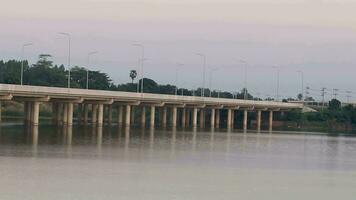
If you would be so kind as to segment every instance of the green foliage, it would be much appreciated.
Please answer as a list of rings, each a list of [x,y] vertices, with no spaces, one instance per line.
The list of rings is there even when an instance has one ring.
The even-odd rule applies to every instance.
[[[332,99],[329,103],[329,110],[340,110],[341,106],[341,102],[340,101],[336,99]]]

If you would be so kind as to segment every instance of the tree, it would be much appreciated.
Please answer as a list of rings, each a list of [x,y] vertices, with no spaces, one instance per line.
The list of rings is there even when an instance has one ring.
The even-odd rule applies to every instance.
[[[333,111],[340,110],[341,106],[341,102],[340,101],[336,99],[331,99],[333,100],[329,101],[329,110]]]
[[[130,75],[129,75],[132,80],[132,84],[134,80],[137,76],[137,71],[135,70],[131,70],[130,73]]]
[[[297,96],[297,98],[300,102],[303,98],[303,94],[299,93]]]

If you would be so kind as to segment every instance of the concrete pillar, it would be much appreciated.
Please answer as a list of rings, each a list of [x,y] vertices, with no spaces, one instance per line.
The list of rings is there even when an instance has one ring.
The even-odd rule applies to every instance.
[[[81,124],[83,120],[83,104],[78,104],[78,114],[77,112],[78,116],[77,114],[78,118],[77,116],[78,124]]]
[[[98,118],[97,123],[99,127],[103,125],[104,119],[104,106],[103,104],[99,104],[98,107]]]
[[[96,104],[92,104],[92,124],[96,124],[97,122],[97,115],[98,105]]]
[[[181,123],[182,128],[185,128],[186,124],[186,109],[184,108],[182,108]]]
[[[162,120],[162,126],[165,127],[166,127],[167,123],[167,107],[163,107]]]
[[[135,107],[133,106],[131,106],[131,117],[130,115],[131,119],[130,117],[131,123],[131,124],[135,124]]]
[[[130,126],[131,118],[131,106],[130,105],[126,105],[126,115],[125,120],[125,124],[128,128]]]
[[[248,111],[246,110],[244,110],[243,125],[243,130],[247,130],[247,125],[248,115]]]
[[[142,106],[141,111],[141,126],[144,127],[146,126],[146,107],[144,106]]]
[[[228,109],[227,118],[227,128],[231,128],[231,121],[232,113],[231,115],[232,111],[231,109]]]
[[[188,128],[190,125],[190,123],[191,119],[190,121],[191,117],[190,115],[191,113],[190,109],[186,109],[186,120],[185,124]]]
[[[257,115],[256,116],[257,120],[256,118],[257,124],[257,130],[260,130],[261,128],[261,115],[262,111],[261,110],[257,110]]]
[[[84,124],[87,124],[88,122],[88,118],[89,108],[88,104],[84,104],[84,113],[83,120]]]
[[[205,114],[204,109],[201,109],[200,112],[200,128],[204,128],[205,122],[204,117],[205,119]]]
[[[64,103],[62,108],[63,110],[63,114],[62,119],[63,125],[67,125],[68,121],[68,104],[66,103]]]
[[[33,108],[32,117],[33,121],[32,119],[32,124],[36,126],[37,125],[39,124],[39,108],[40,102],[35,102],[37,101],[33,102]]]
[[[123,123],[123,107],[124,106],[120,105],[118,107],[117,115],[118,114],[117,118],[118,122],[117,121],[118,125],[122,125]]]
[[[172,109],[172,127],[176,127],[177,123],[177,108],[175,105]]]
[[[112,114],[113,112],[112,105],[109,105],[108,108],[108,123],[111,124],[112,124]]]
[[[234,128],[234,124],[235,114],[235,110],[232,110],[231,115],[231,127]]]
[[[2,120],[2,102],[0,100],[0,123]]]
[[[272,130],[273,126],[273,111],[269,111],[269,130]]]
[[[150,127],[153,128],[155,127],[155,106],[151,106],[150,115]]]
[[[215,108],[211,109],[210,124],[211,128],[214,128],[215,126],[215,109],[213,109]]]
[[[193,108],[193,119],[192,124],[193,128],[196,128],[197,126],[197,115],[198,109],[197,108]]]
[[[216,128],[219,128],[220,126],[220,109],[217,109],[216,112],[216,118],[215,122],[216,124]]]
[[[68,103],[67,106],[68,111],[67,112],[68,117],[67,118],[67,124],[68,126],[72,126],[73,124],[73,103]]]

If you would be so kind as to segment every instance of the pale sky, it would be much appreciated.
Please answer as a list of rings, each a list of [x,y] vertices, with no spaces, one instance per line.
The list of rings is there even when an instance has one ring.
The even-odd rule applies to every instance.
[[[145,45],[147,61],[144,66],[145,77],[151,78],[162,84],[174,82],[176,63],[185,63],[179,71],[178,86],[194,88],[202,86],[202,59],[194,54],[199,53],[206,54],[208,68],[219,68],[213,75],[212,88],[230,91],[240,90],[244,85],[244,67],[238,60],[246,60],[249,64],[247,76],[248,89],[255,95],[260,93],[263,98],[267,95],[276,96],[276,70],[271,66],[278,66],[280,70],[280,95],[295,97],[301,90],[301,79],[296,70],[304,71],[305,86],[311,86],[313,96],[319,98],[321,88],[326,87],[330,90],[337,88],[341,90],[340,96],[345,97],[345,91],[351,90],[356,101],[356,85],[354,81],[356,72],[356,1],[350,0],[175,0],[15,0],[0,0],[0,59],[20,59],[22,43],[33,42],[34,46],[26,48],[26,58],[35,63],[39,53],[51,53],[56,64],[66,64],[67,48],[66,39],[56,33],[67,32],[72,34],[72,65],[86,66],[87,52],[98,51],[97,55],[93,56],[91,68],[109,73],[116,84],[129,81],[129,70],[137,67],[137,61],[140,54],[139,49],[131,44],[138,42]],[[209,86],[209,70],[207,70],[206,85]]]

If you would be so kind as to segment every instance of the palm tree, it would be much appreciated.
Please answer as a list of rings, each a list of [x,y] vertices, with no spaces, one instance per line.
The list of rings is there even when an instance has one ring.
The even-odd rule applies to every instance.
[[[135,70],[131,70],[130,73],[130,75],[129,75],[132,80],[132,84],[134,80],[137,76],[137,71]]]

